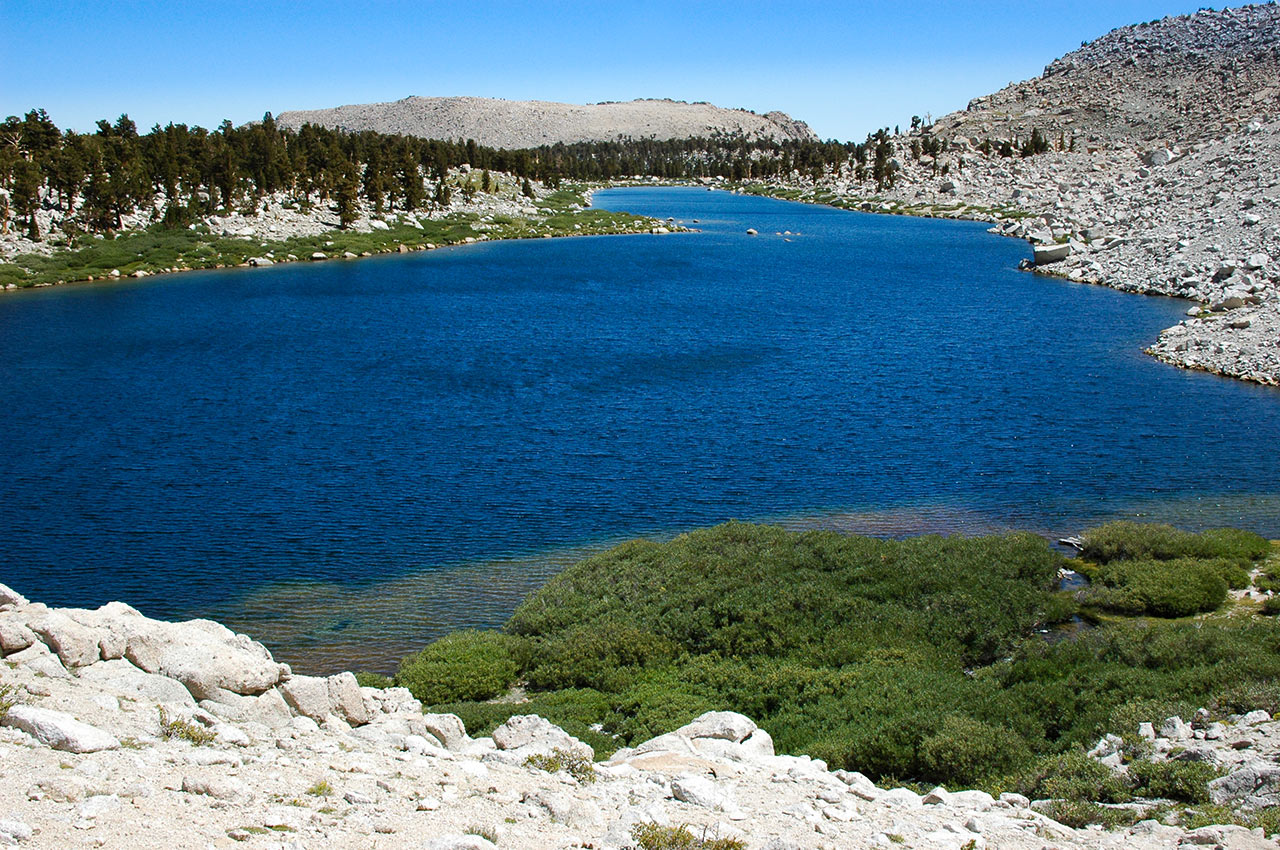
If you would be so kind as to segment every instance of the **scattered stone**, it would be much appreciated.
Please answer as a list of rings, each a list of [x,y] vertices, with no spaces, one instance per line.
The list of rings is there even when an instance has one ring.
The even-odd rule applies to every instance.
[[[738,713],[725,711],[715,711],[705,713],[676,731],[676,734],[689,738],[716,738],[738,743],[744,741],[754,733],[758,728],[752,720]]]
[[[471,744],[471,738],[467,735],[465,727],[460,718],[452,714],[424,714],[421,718],[427,731],[441,742],[444,747],[451,751],[463,751]]]
[[[469,835],[458,835],[429,839],[424,846],[424,850],[492,850],[498,846],[480,836],[467,834]]]
[[[76,753],[88,753],[117,748],[121,745],[116,738],[101,730],[77,720],[69,714],[22,704],[12,707],[3,718],[2,725],[20,729],[50,748]]]
[[[235,777],[215,775],[202,776],[197,774],[183,777],[181,784],[181,790],[187,793],[207,796],[215,799],[228,801],[248,798],[249,790],[245,783]]]
[[[1160,736],[1175,741],[1179,741],[1188,739],[1192,737],[1192,729],[1182,718],[1175,716],[1166,719],[1161,726]]]
[[[17,845],[29,842],[34,834],[32,827],[22,821],[9,819],[0,820],[0,845]]]
[[[1241,723],[1245,725],[1252,726],[1268,722],[1272,719],[1271,715],[1265,710],[1259,709],[1246,713],[1241,719]]]
[[[1068,243],[1058,244],[1034,245],[1034,265],[1040,266],[1062,261],[1068,258],[1071,253],[1071,247]]]
[[[563,730],[546,720],[536,715],[519,715],[512,717],[494,731],[492,737],[499,750],[516,750],[532,752],[550,752],[554,750],[562,750],[591,760],[594,756],[594,751],[590,746],[567,734]]]
[[[713,781],[702,776],[684,775],[673,780],[671,784],[672,793],[675,799],[697,806],[720,811],[726,811],[736,808],[730,796],[719,788]]]
[[[23,607],[29,604],[28,600],[23,596],[4,584],[0,584],[0,611],[7,610],[12,608]]]

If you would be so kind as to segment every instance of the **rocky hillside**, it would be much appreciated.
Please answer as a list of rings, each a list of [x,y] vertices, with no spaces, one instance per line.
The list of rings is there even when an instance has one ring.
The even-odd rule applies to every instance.
[[[516,715],[485,738],[472,738],[453,714],[427,714],[405,689],[362,689],[350,672],[322,678],[295,674],[259,644],[210,621],[169,623],[151,620],[119,602],[95,610],[51,609],[0,586],[0,765],[0,844],[39,847],[173,848],[183,846],[285,848],[426,848],[432,850],[526,848],[694,846],[641,842],[685,826],[695,836],[739,840],[749,850],[873,847],[984,848],[1166,848],[1198,843],[1241,849],[1278,846],[1259,830],[1227,825],[1185,829],[1147,820],[1123,831],[1073,830],[1040,812],[1044,807],[1016,794],[880,789],[859,773],[831,770],[815,759],[776,754],[771,736],[743,715],[713,711],[672,732],[593,764],[591,748],[536,715]],[[1276,805],[1280,778],[1274,762],[1280,735],[1264,711],[1215,723],[1172,719],[1137,731],[1162,758],[1191,753],[1230,772],[1210,786],[1214,802],[1246,807]],[[1091,757],[1122,772],[1122,740],[1101,741]]]
[[[1117,29],[1048,65],[1041,77],[1011,85],[992,95],[972,100],[967,110],[938,121],[937,131],[947,136],[959,134],[976,138],[1028,137],[1035,126],[1053,140],[1064,134],[1090,144],[1128,142],[1183,144],[1221,138],[1246,126],[1258,112],[1274,112],[1280,100],[1280,6],[1257,5],[1217,12],[1208,10]]]
[[[340,106],[328,109],[283,112],[275,118],[280,125],[296,129],[307,123],[352,131],[373,131],[445,140],[474,139],[477,143],[497,148],[518,149],[561,143],[653,138],[658,140],[738,134],[748,139],[805,140],[817,138],[805,123],[776,111],[761,115],[741,109],[725,109],[708,104],[646,99],[626,102],[579,105],[540,101],[516,101],[471,97],[410,97],[394,102]]]

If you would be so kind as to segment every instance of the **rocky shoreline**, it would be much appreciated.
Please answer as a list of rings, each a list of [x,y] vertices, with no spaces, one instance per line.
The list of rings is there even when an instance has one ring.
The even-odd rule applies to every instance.
[[[1248,138],[1197,145],[1188,151],[1170,151],[1157,167],[1148,166],[1139,150],[1086,153],[1050,153],[1026,159],[1006,159],[974,153],[966,139],[948,164],[947,177],[934,176],[932,162],[902,161],[898,185],[869,197],[849,175],[818,181],[787,181],[746,188],[763,194],[875,213],[976,220],[992,224],[991,232],[1029,241],[1034,248],[1063,246],[1061,259],[1051,256],[1027,267],[1035,273],[1134,293],[1184,298],[1192,302],[1186,320],[1162,332],[1146,352],[1173,365],[1272,386],[1280,386],[1280,253],[1280,119],[1251,125]],[[1222,172],[1223,162],[1236,163],[1237,177]],[[1249,168],[1249,180],[1238,179],[1239,167]],[[912,139],[904,135],[896,144],[909,148]]]
[[[376,254],[403,253],[503,239],[674,232],[682,229],[661,220],[615,214],[613,221],[597,225],[585,217],[570,225],[548,223],[549,217],[566,213],[576,218],[590,207],[589,190],[578,191],[579,201],[563,206],[552,199],[555,190],[532,186],[534,198],[522,196],[518,179],[498,172],[491,175],[494,190],[466,199],[459,189],[475,176],[466,168],[449,175],[458,186],[450,203],[411,213],[375,211],[368,203],[358,203],[356,220],[341,230],[336,204],[328,202],[301,208],[287,192],[264,196],[254,207],[208,216],[188,228],[207,244],[234,239],[238,260],[197,265],[163,265],[143,260],[85,277],[62,277],[25,286],[11,284],[0,288],[3,293],[75,282],[132,278],[234,267],[265,267],[287,263],[368,257]],[[70,250],[65,244],[47,240],[32,241],[15,228],[0,234],[0,262],[14,262],[21,254],[48,257]],[[166,201],[158,195],[151,207],[124,216],[122,236],[139,235],[162,214]],[[53,207],[39,212],[41,232],[57,232],[67,214]],[[317,250],[289,251],[291,241],[312,239]],[[428,234],[452,227],[459,228],[467,234],[434,238]],[[368,237],[359,251],[343,249],[338,243]]]
[[[637,848],[636,832],[687,829],[693,834],[741,840],[751,850],[905,846],[936,848],[1170,848],[1192,844],[1234,848],[1277,847],[1276,837],[1235,825],[1183,829],[1148,819],[1124,830],[1072,829],[1044,814],[1045,805],[1014,794],[877,787],[861,774],[828,769],[820,760],[777,754],[769,734],[743,715],[717,711],[594,765],[591,748],[536,715],[514,716],[487,737],[471,738],[455,715],[426,714],[405,688],[361,688],[350,672],[322,678],[296,674],[253,640],[205,619],[175,624],[153,620],[116,601],[96,610],[50,609],[0,584],[0,759],[7,779],[0,784],[0,844],[40,847],[172,848],[176,846],[288,848],[421,848],[463,850],[490,848]],[[1222,720],[1168,718],[1158,731],[1147,724],[1137,734],[1158,757],[1210,760],[1229,772],[1209,786],[1215,803],[1247,808],[1280,803],[1280,724],[1256,712]],[[1124,741],[1107,737],[1091,757],[1122,772]]]
[[[1270,4],[1198,12],[1118,29],[1049,64],[1042,75],[973,100],[966,109],[887,137],[893,153],[884,165],[892,183],[870,194],[852,165],[816,180],[796,177],[764,187],[769,193],[868,211],[973,219],[993,223],[995,232],[1030,240],[1041,256],[1034,271],[1130,292],[1181,297],[1195,302],[1186,321],[1164,331],[1146,351],[1166,363],[1272,386],[1280,385],[1280,7]]]

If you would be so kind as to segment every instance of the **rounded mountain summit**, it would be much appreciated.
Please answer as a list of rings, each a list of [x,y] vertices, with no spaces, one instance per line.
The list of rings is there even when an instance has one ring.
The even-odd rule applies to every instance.
[[[520,149],[563,143],[612,141],[620,138],[661,140],[721,136],[741,136],[749,140],[817,140],[808,125],[776,110],[762,115],[742,109],[726,109],[709,104],[651,99],[581,105],[541,101],[518,101],[472,97],[413,97],[391,102],[340,106],[335,108],[284,112],[275,117],[280,126],[296,129],[307,123],[350,131],[370,131],[446,140],[473,139],[479,144],[497,148]]]

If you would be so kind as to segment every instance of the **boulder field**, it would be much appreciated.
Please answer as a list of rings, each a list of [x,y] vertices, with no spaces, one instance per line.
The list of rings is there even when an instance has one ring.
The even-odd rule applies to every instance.
[[[881,789],[860,773],[837,770],[806,756],[778,754],[769,733],[741,714],[713,711],[674,731],[594,763],[592,748],[537,715],[514,716],[487,737],[471,738],[456,715],[427,713],[405,688],[361,688],[351,672],[321,678],[296,674],[250,638],[207,620],[173,623],[154,620],[117,601],[94,610],[48,608],[0,584],[0,844],[47,848],[388,848],[475,850],[479,848],[631,848],[636,826],[684,827],[697,837],[737,838],[754,850],[881,847],[966,848],[1169,848],[1189,844],[1237,848],[1280,847],[1260,831],[1224,825],[1190,830],[1146,820],[1127,830],[1073,829],[1051,819],[1020,795],[937,789],[923,795],[906,788]],[[1257,713],[1221,723],[1171,718],[1160,727],[1138,730],[1156,753],[1214,760],[1231,770],[1211,788],[1216,802],[1247,806],[1275,805],[1280,789],[1280,725]],[[1091,755],[1121,771],[1121,741],[1105,738]]]

